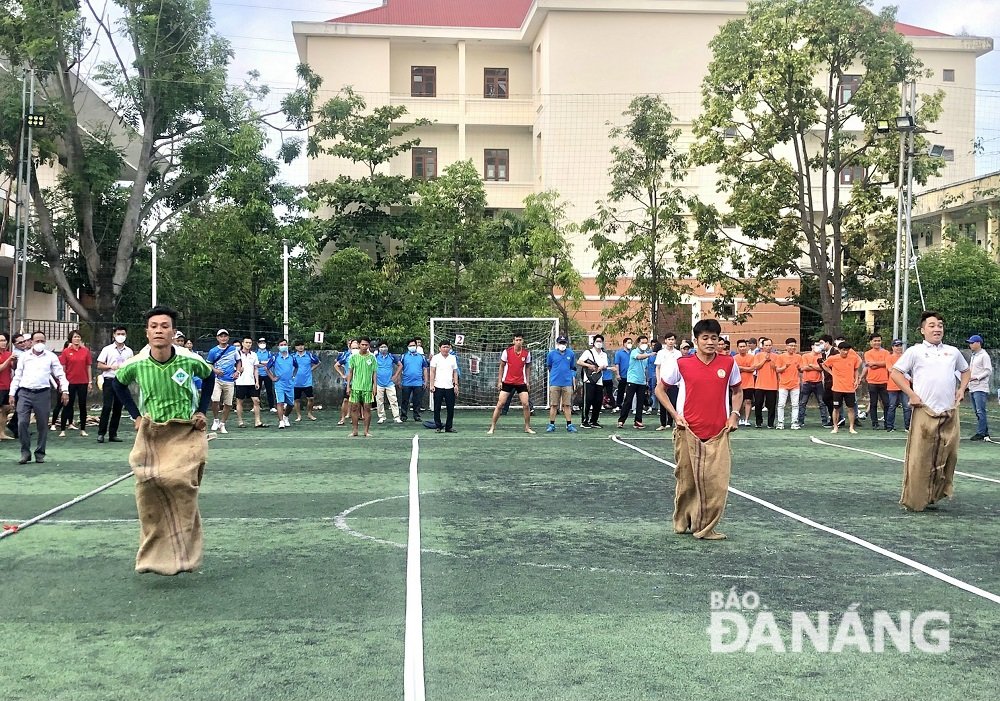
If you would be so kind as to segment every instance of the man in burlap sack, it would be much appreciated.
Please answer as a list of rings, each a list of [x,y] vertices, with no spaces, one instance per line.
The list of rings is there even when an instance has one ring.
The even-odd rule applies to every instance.
[[[210,365],[194,353],[173,344],[177,311],[159,305],[146,313],[146,333],[149,346],[118,369],[114,381],[115,392],[135,422],[137,435],[129,460],[136,479],[136,498],[140,527],[140,544],[136,559],[136,572],[169,575],[196,570],[202,562],[203,538],[197,499],[207,454],[206,421],[205,413],[210,405],[215,376]],[[128,385],[133,382],[139,387],[139,407],[132,396]],[[202,379],[200,390],[195,387],[194,377]]]
[[[740,369],[732,356],[717,352],[721,327],[717,320],[708,319],[697,322],[694,329],[696,353],[662,365],[656,392],[657,397],[676,422],[674,437],[676,483],[673,522],[675,532],[679,534],[690,532],[698,539],[721,540],[727,536],[715,529],[723,515],[727,499],[731,468],[730,432],[737,430],[743,399]],[[669,385],[678,387],[676,406],[671,403],[667,390]]]
[[[906,509],[918,512],[933,506],[943,498],[952,496],[954,472],[957,464],[960,433],[958,405],[970,380],[969,365],[957,348],[943,343],[944,319],[938,312],[926,311],[921,315],[920,331],[925,341],[907,349],[893,366],[890,375],[891,379],[909,398],[912,414],[905,454],[903,487],[900,502]]]

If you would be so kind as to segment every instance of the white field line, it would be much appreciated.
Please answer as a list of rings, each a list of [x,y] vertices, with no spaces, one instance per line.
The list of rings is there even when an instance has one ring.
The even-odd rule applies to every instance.
[[[880,453],[855,447],[831,443],[822,440],[812,435],[809,439],[814,443],[835,448],[858,452],[893,461],[904,463],[903,459],[898,458]],[[1000,479],[991,478],[956,470],[954,474],[962,476],[989,482],[1000,484]]]
[[[107,483],[88,492],[21,523],[17,525],[16,529],[4,530],[0,533],[0,539],[10,536],[43,520],[46,518],[104,491],[133,476],[133,472],[129,471],[127,474],[122,475]]]
[[[418,467],[419,437],[414,435],[412,441],[412,450],[409,468],[409,512],[406,573],[406,593],[404,647],[404,676],[403,683],[404,701],[425,701],[424,657],[422,625],[421,560]]]
[[[1000,605],[1000,596],[948,575],[941,571],[881,547],[861,538],[824,525],[730,486],[728,491],[778,513],[793,519],[818,530],[831,534],[901,563],[918,571],[929,575],[941,581]],[[672,468],[677,468],[675,464],[613,436],[613,441]]]

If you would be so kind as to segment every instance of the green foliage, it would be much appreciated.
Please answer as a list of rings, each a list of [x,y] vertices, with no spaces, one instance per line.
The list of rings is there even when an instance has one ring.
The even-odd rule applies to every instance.
[[[985,251],[967,238],[920,256],[918,269],[927,307],[943,314],[948,341],[964,347],[963,341],[973,334],[981,334],[993,345],[1000,337],[1000,317],[997,312],[1000,307],[1000,265]],[[917,329],[921,311],[915,271],[911,271],[911,299],[908,334],[913,342],[921,338]]]
[[[591,243],[596,252],[597,280],[602,299],[620,294],[619,298],[604,312],[611,321],[607,329],[612,333],[646,327],[647,320],[653,332],[657,330],[660,308],[678,303],[683,290],[673,261],[685,242],[687,229],[684,218],[690,203],[677,183],[683,180],[688,159],[678,146],[680,130],[674,127],[672,112],[659,96],[642,96],[634,98],[623,115],[629,121],[623,126],[614,126],[609,133],[617,143],[611,149],[612,163],[609,169],[612,185],[606,200],[597,204],[597,214],[583,223],[583,231],[591,233]]]
[[[874,15],[867,0],[758,0],[749,3],[746,18],[728,22],[712,41],[713,59],[703,86],[703,113],[693,128],[699,142],[693,152],[696,163],[715,166],[728,205],[725,213],[705,204],[696,208],[697,232],[684,260],[703,282],[718,284],[723,291],[720,306],[742,297],[751,305],[787,296],[788,291],[776,288],[775,281],[788,276],[817,279],[819,310],[828,329],[839,330],[843,303],[848,297],[879,298],[885,293],[885,271],[892,255],[894,199],[882,196],[879,181],[895,181],[898,174],[899,136],[878,137],[875,122],[897,115],[900,83],[918,78],[922,70],[911,45],[894,30],[894,7]],[[928,124],[939,117],[941,94],[922,97],[918,120]],[[941,163],[919,158],[915,177],[923,182]],[[841,185],[842,172],[862,168],[866,174],[849,188]],[[863,76],[849,97],[851,75]]]

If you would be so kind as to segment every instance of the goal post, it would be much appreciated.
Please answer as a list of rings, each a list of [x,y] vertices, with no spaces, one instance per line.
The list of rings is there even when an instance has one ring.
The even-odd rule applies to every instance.
[[[457,354],[461,379],[457,408],[493,408],[498,398],[497,382],[501,352],[511,345],[514,334],[522,333],[525,347],[531,352],[532,361],[529,372],[529,396],[534,407],[547,409],[547,373],[545,362],[547,352],[552,349],[559,334],[559,320],[555,318],[526,317],[521,318],[430,318],[431,353],[438,353],[440,342],[447,340],[452,343],[452,352]],[[511,407],[521,407],[518,398],[514,397]]]

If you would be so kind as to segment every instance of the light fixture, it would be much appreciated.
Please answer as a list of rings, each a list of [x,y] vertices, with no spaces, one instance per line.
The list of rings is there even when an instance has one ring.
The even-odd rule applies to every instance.
[[[40,128],[45,127],[46,119],[44,114],[34,113],[26,114],[26,120],[27,126],[34,128]]]
[[[876,123],[876,133],[881,134],[888,134],[892,128],[888,120],[878,120]]]
[[[914,117],[911,115],[902,115],[897,117],[896,118],[896,127],[897,131],[910,131],[914,130],[916,126]]]
[[[928,155],[933,158],[942,158],[944,155],[945,149],[944,145],[937,144],[933,144],[928,151]]]

